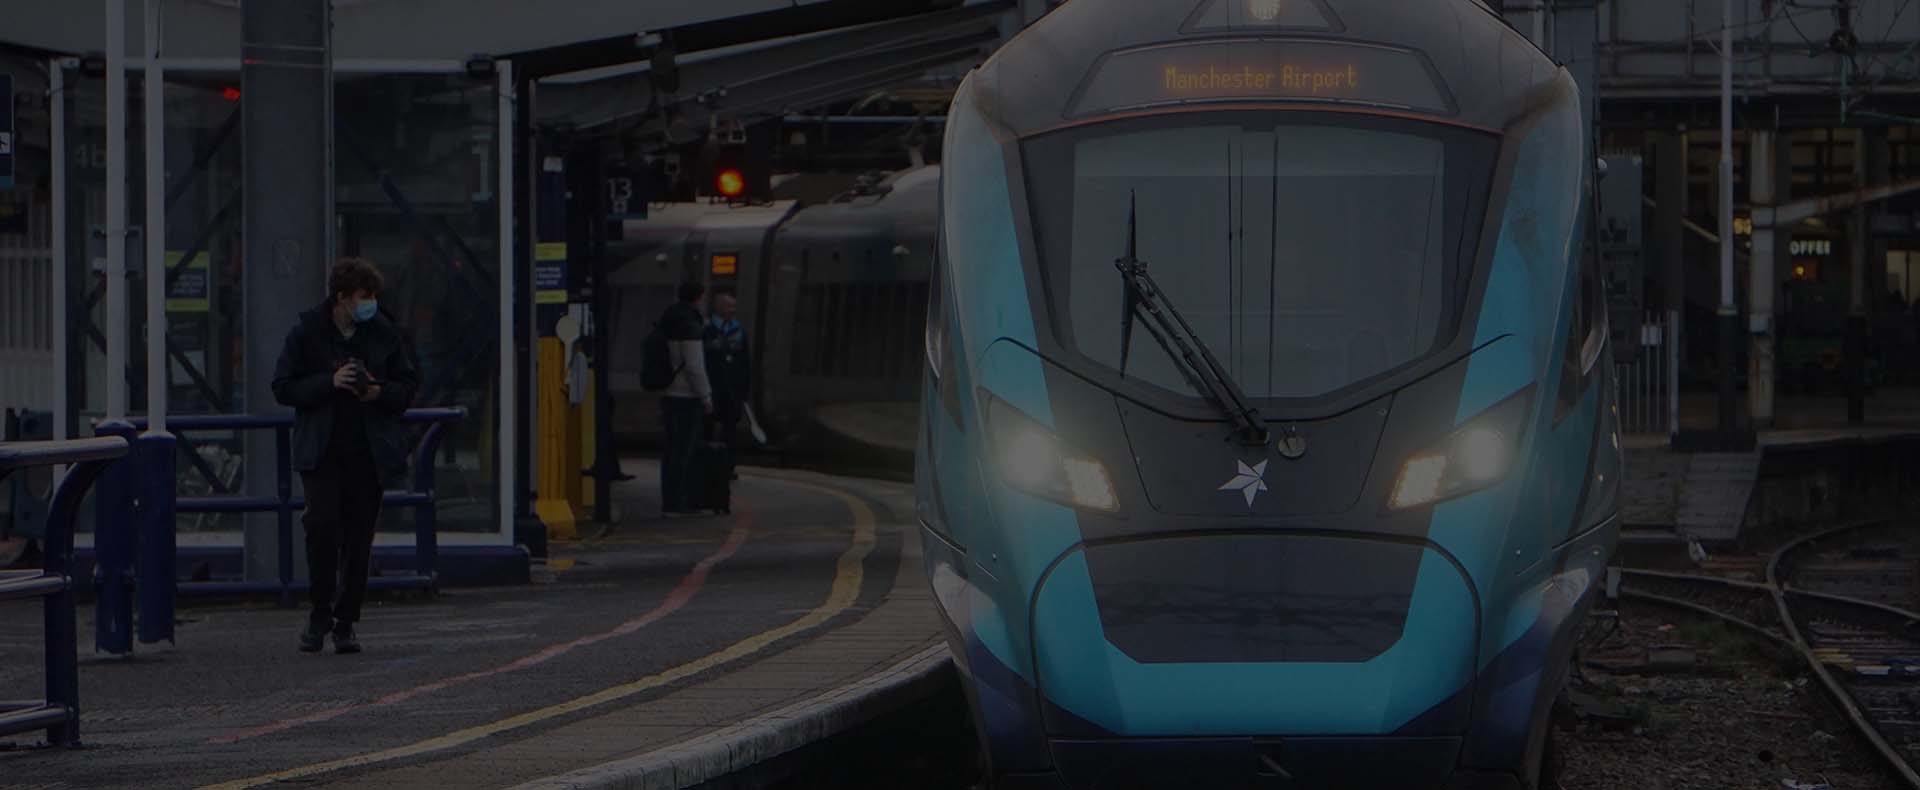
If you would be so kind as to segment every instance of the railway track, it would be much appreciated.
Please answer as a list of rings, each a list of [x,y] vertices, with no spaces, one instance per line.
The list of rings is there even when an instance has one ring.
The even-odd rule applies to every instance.
[[[1852,726],[1907,786],[1920,790],[1920,702],[1920,613],[1901,607],[1915,596],[1916,548],[1912,536],[1899,536],[1893,549],[1871,539],[1897,525],[1886,520],[1842,525],[1792,539],[1765,555],[1721,560],[1707,565],[1708,573],[1693,574],[1645,569],[1622,569],[1622,595],[1695,612],[1730,623],[1799,654]],[[1840,593],[1808,588],[1815,586],[1839,587]]]

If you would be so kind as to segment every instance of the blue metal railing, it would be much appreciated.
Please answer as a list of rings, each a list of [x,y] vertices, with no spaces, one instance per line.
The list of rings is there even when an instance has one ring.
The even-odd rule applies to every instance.
[[[45,728],[49,743],[60,747],[78,744],[80,707],[78,695],[77,634],[72,572],[74,524],[82,500],[98,476],[130,451],[128,442],[119,436],[69,441],[0,443],[0,480],[21,468],[67,464],[73,465],[54,492],[45,528],[43,570],[0,571],[0,601],[41,597],[44,606],[45,700],[29,702],[0,702],[0,734],[11,734]]]
[[[151,588],[176,589],[183,594],[231,594],[279,592],[281,605],[293,606],[295,595],[310,585],[294,581],[293,513],[305,509],[305,499],[294,496],[291,448],[292,414],[169,416],[167,427],[170,432],[274,430],[275,434],[275,496],[228,494],[179,498],[169,489],[165,494],[174,497],[169,508],[163,506],[165,536],[156,534],[159,528],[149,528],[141,535],[148,546],[141,553],[142,622],[171,623],[171,600],[149,607],[146,590]],[[216,581],[179,583],[175,581],[171,521],[173,513],[275,513],[278,521],[278,582]],[[390,507],[414,507],[416,544],[414,574],[370,578],[369,588],[434,588],[437,577],[437,508],[434,458],[448,425],[466,418],[464,407],[411,409],[402,416],[401,423],[428,426],[414,449],[414,477],[411,489],[385,492],[382,503]],[[95,574],[107,580],[130,575],[129,552],[111,550],[100,541],[130,543],[135,529],[121,521],[103,520],[96,536],[96,551],[102,565],[112,556],[115,567],[104,567]],[[144,420],[97,425],[96,432],[130,437],[147,427]],[[116,653],[131,648],[123,635],[102,633],[102,648]],[[117,618],[99,617],[103,629]],[[170,464],[164,477],[171,482]],[[103,593],[102,602],[116,596]],[[118,538],[105,534],[116,530]]]

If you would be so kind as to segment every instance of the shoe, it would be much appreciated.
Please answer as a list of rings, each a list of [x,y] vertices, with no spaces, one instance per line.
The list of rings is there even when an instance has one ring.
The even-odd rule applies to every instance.
[[[352,623],[342,623],[335,628],[333,632],[336,654],[352,654],[361,652],[361,647],[359,643]]]
[[[301,634],[299,648],[301,652],[313,653],[318,652],[322,649],[327,629],[323,627],[316,627],[310,623],[309,628]]]

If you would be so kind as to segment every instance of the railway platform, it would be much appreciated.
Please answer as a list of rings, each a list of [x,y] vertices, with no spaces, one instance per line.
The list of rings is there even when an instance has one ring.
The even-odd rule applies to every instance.
[[[1673,448],[1665,434],[1640,434],[1621,437],[1626,457],[1626,477],[1622,500],[1623,544],[1646,546],[1682,546],[1690,541],[1723,545],[1738,541],[1746,530],[1785,521],[1844,515],[1887,506],[1905,487],[1898,476],[1909,473],[1902,459],[1920,448],[1920,389],[1882,389],[1867,399],[1864,422],[1849,423],[1843,397],[1800,396],[1781,398],[1774,426],[1757,431],[1751,452],[1690,452]],[[1715,419],[1713,395],[1688,393],[1680,402],[1681,426],[1710,426]]]
[[[347,787],[683,787],[706,781],[868,721],[916,698],[947,669],[946,654],[919,563],[909,486],[807,473],[743,468],[731,516],[659,519],[650,461],[629,460],[637,480],[616,487],[617,508],[627,517],[574,543],[556,544],[531,587],[459,589],[429,599],[381,600],[360,625],[365,654],[299,654],[294,641],[305,612],[265,606],[207,606],[181,610],[177,646],[121,658],[81,657],[81,751],[38,748],[32,735],[0,740],[0,788],[239,788],[284,785]],[[39,618],[0,604],[0,656],[37,654]],[[31,688],[39,677],[29,661],[0,661],[0,688]]]

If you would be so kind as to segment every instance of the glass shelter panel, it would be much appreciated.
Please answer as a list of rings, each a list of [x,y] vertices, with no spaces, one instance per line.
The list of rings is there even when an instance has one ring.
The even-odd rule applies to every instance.
[[[453,74],[338,73],[335,81],[335,249],[374,260],[388,280],[381,302],[388,315],[410,333],[423,382],[415,406],[466,406],[470,417],[447,432],[436,460],[442,532],[496,532],[499,502],[492,442],[498,379],[499,249],[497,94],[494,82]],[[244,103],[238,71],[171,71],[166,74],[166,229],[169,414],[272,413],[279,405],[246,403],[245,332],[287,332],[292,316],[246,317],[243,307],[243,138],[240,113]],[[66,75],[68,234],[64,240],[71,297],[68,327],[77,435],[88,435],[106,403],[105,304],[105,77],[69,68]],[[129,405],[136,416],[146,413],[143,117],[141,73],[128,73],[128,260]],[[182,496],[243,490],[241,437],[229,431],[178,432],[192,449],[178,462]],[[237,538],[241,516],[181,514],[181,532],[230,532]],[[411,533],[411,509],[389,509],[381,529]]]

